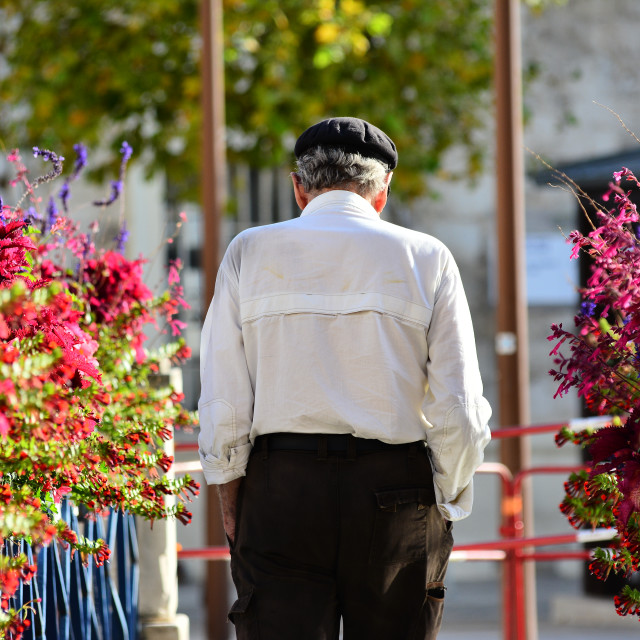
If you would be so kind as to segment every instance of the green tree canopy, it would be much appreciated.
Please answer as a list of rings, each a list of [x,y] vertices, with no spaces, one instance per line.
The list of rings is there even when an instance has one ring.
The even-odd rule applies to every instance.
[[[198,152],[194,147],[200,125],[198,5],[196,1],[154,0],[150,2],[139,0],[5,0],[0,11],[0,55],[5,59],[6,69],[0,80],[0,137],[6,146],[35,145],[55,150],[70,159],[72,145],[78,141],[95,148],[99,144],[112,148],[115,156],[120,142],[127,140],[152,170],[163,166],[174,181],[196,180]]]
[[[293,141],[306,127],[327,116],[356,115],[377,124],[396,141],[401,159],[396,182],[403,194],[415,194],[423,190],[423,174],[438,171],[444,151],[459,144],[468,152],[460,174],[475,173],[482,165],[483,149],[473,134],[482,123],[490,97],[492,3],[488,0],[308,0],[224,0],[225,72],[229,159],[259,165],[291,163]],[[199,60],[201,47],[198,0],[4,0],[0,13],[0,135],[6,146],[31,145],[52,148],[67,155],[75,142],[116,148],[126,138],[151,171],[163,167],[172,183],[194,194],[198,184],[201,125]]]

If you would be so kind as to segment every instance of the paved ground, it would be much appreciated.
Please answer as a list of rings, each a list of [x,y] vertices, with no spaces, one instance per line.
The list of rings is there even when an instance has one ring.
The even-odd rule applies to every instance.
[[[640,640],[640,622],[630,618],[621,618],[615,614],[611,599],[587,598],[581,593],[580,581],[561,577],[549,573],[539,572],[537,578],[538,640]],[[502,640],[500,584],[498,580],[463,581],[458,578],[453,580],[447,593],[447,603],[443,625],[439,640]],[[234,640],[233,628],[229,624],[229,635],[224,638],[207,638],[205,634],[201,587],[196,583],[181,584],[179,594],[179,611],[190,616],[190,640]],[[388,640],[404,640],[399,638],[391,638]]]
[[[581,581],[562,578],[556,575],[538,571],[537,582],[538,640],[638,640],[640,636],[640,622],[630,618],[622,618],[615,613],[612,598],[588,598],[583,595]],[[447,594],[447,603],[443,625],[439,640],[502,640],[502,610],[500,584],[498,580],[489,582],[455,582]]]

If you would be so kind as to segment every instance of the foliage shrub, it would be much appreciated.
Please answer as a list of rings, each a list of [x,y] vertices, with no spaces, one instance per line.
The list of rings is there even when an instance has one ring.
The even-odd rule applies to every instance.
[[[34,155],[53,166],[49,173],[32,181],[18,151],[8,154],[16,174],[10,186],[24,191],[14,206],[5,205],[0,197],[0,543],[24,540],[35,549],[51,544],[68,545],[87,562],[105,563],[111,554],[104,540],[93,541],[79,537],[59,515],[58,503],[64,498],[87,509],[90,517],[98,518],[108,509],[124,510],[151,520],[174,517],[186,524],[192,517],[185,504],[199,487],[189,476],[174,479],[166,475],[173,462],[163,449],[174,428],[192,428],[196,417],[181,406],[183,396],[169,387],[158,388],[151,382],[163,362],[182,363],[191,355],[180,334],[185,325],[178,318],[180,307],[187,307],[180,284],[178,263],[170,265],[168,289],[155,296],[143,281],[144,258],[130,260],[121,255],[127,235],[122,206],[120,231],[114,239],[102,237],[100,226],[110,207],[121,195],[131,148],[124,142],[118,179],[112,182],[108,198],[94,203],[101,214],[84,233],[69,215],[70,187],[88,162],[86,148],[77,144],[75,166],[56,194],[43,201],[37,188],[59,178],[64,160],[51,151],[34,148]],[[22,581],[32,580],[38,569],[24,555],[0,555],[0,637],[18,640],[28,622],[24,612],[11,609],[10,600]],[[146,333],[154,324],[158,331],[172,334],[171,342],[153,350],[145,349]],[[180,497],[167,508],[165,496]]]

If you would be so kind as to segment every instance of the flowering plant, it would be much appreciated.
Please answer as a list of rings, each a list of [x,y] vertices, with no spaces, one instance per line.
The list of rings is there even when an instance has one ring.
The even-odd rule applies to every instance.
[[[25,540],[35,548],[57,541],[101,565],[110,555],[105,541],[83,539],[59,517],[57,505],[63,497],[86,508],[94,518],[108,508],[122,509],[152,520],[172,516],[187,524],[191,516],[184,503],[199,487],[189,476],[175,479],[165,475],[173,463],[162,447],[172,436],[172,427],[191,427],[196,416],[181,407],[182,396],[169,387],[157,388],[150,379],[164,361],[183,362],[191,353],[179,335],[184,325],[178,318],[179,309],[187,305],[182,296],[178,263],[170,266],[168,291],[155,297],[143,281],[143,259],[127,260],[121,253],[127,234],[123,220],[113,248],[96,248],[100,237],[99,222],[93,222],[87,234],[68,215],[70,187],[88,161],[85,147],[77,144],[74,170],[41,212],[42,199],[36,195],[37,187],[60,176],[64,160],[51,151],[34,148],[34,155],[52,164],[53,170],[32,182],[17,150],[7,157],[17,171],[11,186],[23,185],[24,193],[15,206],[6,206],[0,197],[0,542]],[[18,640],[28,622],[23,612],[13,610],[9,604],[21,581],[29,581],[38,569],[24,555],[0,555],[0,636]],[[131,147],[123,143],[119,179],[111,183],[110,197],[95,203],[102,212],[120,196]],[[145,330],[151,324],[174,335],[174,341],[154,351],[144,350]],[[182,498],[170,508],[164,503],[168,494]]]
[[[614,416],[610,426],[596,431],[588,430],[576,434],[565,428],[556,438],[559,444],[569,441],[585,446],[591,459],[588,468],[572,475],[565,485],[566,495],[560,507],[573,527],[596,526],[615,527],[619,541],[611,548],[596,550],[589,570],[603,580],[613,571],[628,575],[639,570],[640,560],[640,244],[638,232],[639,215],[630,197],[640,183],[629,168],[616,172],[603,201],[615,203],[611,210],[603,210],[594,202],[597,220],[587,236],[575,230],[568,236],[573,245],[572,258],[584,252],[593,260],[592,272],[585,288],[581,290],[582,304],[575,318],[575,332],[567,331],[560,325],[552,325],[553,354],[557,368],[549,371],[559,383],[556,395],[561,396],[575,387],[589,409],[595,413]],[[640,617],[640,592],[627,584],[614,601],[619,615],[634,614]],[[570,354],[565,356],[560,349],[568,346]],[[623,189],[623,182],[632,190]]]

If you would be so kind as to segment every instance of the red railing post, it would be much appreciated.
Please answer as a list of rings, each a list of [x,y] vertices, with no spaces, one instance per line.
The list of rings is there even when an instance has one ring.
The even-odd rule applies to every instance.
[[[520,634],[520,624],[525,620],[523,609],[524,603],[522,590],[523,586],[522,565],[519,559],[519,549],[510,547],[507,551],[503,570],[504,574],[503,583],[503,628],[504,640],[523,640]],[[502,537],[508,539],[514,539],[519,536],[518,527],[522,536],[522,520],[516,516],[522,512],[521,496],[516,493],[514,484],[512,479],[506,487],[507,491],[502,500],[501,509],[503,517]]]
[[[516,513],[520,513],[522,509],[521,504],[518,504],[519,497],[515,495],[513,477],[509,468],[502,463],[483,463],[477,472],[481,474],[497,474],[501,480],[501,492],[500,503],[501,521],[499,532],[501,539],[511,539],[515,537],[517,528]],[[503,610],[502,614],[503,634],[503,640],[518,640],[515,631],[517,620],[515,599],[518,581],[518,566],[517,551],[514,547],[505,550],[503,565],[502,596]]]

